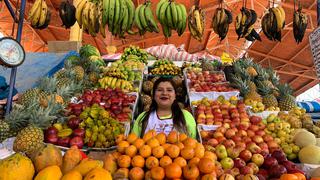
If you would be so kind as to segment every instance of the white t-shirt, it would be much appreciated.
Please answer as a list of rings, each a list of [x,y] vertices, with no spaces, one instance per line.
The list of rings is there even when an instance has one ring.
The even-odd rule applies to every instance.
[[[171,119],[167,119],[161,120],[158,118],[156,111],[152,111],[154,112],[151,112],[149,117],[148,124],[145,131],[146,132],[150,131],[152,129],[156,130],[157,133],[163,132],[167,135],[174,129],[173,125],[173,121],[171,117]]]

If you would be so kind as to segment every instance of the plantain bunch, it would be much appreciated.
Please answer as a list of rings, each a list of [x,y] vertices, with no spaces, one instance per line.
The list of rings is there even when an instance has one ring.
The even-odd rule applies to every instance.
[[[255,23],[257,19],[257,15],[255,11],[254,10],[243,7],[242,7],[240,11],[241,11],[236,17],[235,26],[236,32],[238,36],[238,41],[240,38],[244,38],[249,41],[253,41],[257,40],[261,41],[261,39],[259,35],[255,30],[254,27],[254,23]]]

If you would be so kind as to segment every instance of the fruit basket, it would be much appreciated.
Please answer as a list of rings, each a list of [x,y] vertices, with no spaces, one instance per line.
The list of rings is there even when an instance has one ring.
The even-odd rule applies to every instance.
[[[198,124],[197,127],[198,136],[200,143],[204,144],[206,142],[204,142],[205,140],[201,137],[204,137],[204,134],[213,133],[214,131],[220,127],[220,125],[212,125]]]

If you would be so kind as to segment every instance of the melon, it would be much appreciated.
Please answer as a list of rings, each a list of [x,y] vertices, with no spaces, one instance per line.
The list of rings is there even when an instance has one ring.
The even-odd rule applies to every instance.
[[[300,150],[299,154],[299,158],[300,162],[310,164],[320,164],[320,147],[313,145],[308,145]]]
[[[300,147],[301,148],[302,148],[309,145],[316,145],[316,139],[315,135],[310,132],[306,131],[301,131],[297,133],[294,137],[294,143]]]
[[[320,167],[317,168],[313,170],[312,169],[311,176],[313,178],[314,178],[318,177],[319,179],[320,175]]]
[[[319,146],[320,148],[320,138],[317,138],[316,141],[316,146]]]

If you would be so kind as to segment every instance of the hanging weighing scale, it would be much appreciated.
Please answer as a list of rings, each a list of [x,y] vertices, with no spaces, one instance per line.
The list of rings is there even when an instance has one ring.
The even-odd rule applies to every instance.
[[[2,37],[4,38],[0,38],[0,65],[2,65],[11,68],[16,67],[20,65],[24,62],[25,58],[25,53],[24,49],[19,42],[14,39],[10,37]]]

